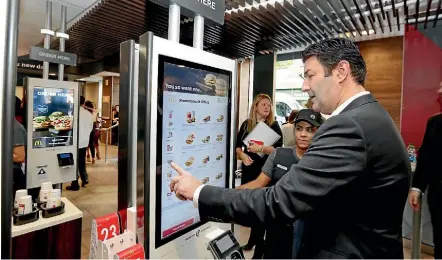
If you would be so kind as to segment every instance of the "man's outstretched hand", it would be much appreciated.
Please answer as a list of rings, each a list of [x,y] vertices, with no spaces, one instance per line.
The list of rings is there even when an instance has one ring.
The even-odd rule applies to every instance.
[[[184,200],[193,200],[193,196],[196,190],[201,184],[202,186],[202,182],[197,179],[192,175],[173,162],[169,165],[177,172],[179,176],[173,178],[171,183],[170,184],[170,190],[174,192],[179,199]]]

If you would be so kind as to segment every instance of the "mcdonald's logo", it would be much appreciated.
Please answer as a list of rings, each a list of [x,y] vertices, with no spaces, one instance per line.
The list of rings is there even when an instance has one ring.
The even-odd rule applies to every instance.
[[[41,146],[42,144],[41,140],[35,140],[34,142],[34,146]]]

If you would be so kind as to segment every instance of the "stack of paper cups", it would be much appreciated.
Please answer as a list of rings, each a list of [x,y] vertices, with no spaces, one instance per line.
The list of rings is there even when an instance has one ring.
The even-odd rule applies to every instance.
[[[42,202],[47,202],[50,196],[51,190],[52,192],[53,187],[51,182],[45,182],[41,184],[41,187],[39,195],[39,200]]]
[[[57,207],[61,205],[61,190],[59,189],[53,189],[50,193],[49,199],[48,199],[46,208],[53,208]]]
[[[17,210],[18,215],[23,215],[31,213],[33,209],[32,200],[32,196],[28,195],[24,196],[20,196],[22,197],[18,198],[18,212]]]
[[[27,196],[28,194],[27,190],[25,189],[20,189],[22,190],[17,190],[15,195],[14,204],[14,208],[17,209],[18,209],[19,206],[18,199],[23,196]]]

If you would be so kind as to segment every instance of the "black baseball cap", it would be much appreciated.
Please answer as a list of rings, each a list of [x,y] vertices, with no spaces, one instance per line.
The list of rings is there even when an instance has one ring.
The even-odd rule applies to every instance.
[[[311,109],[303,109],[299,111],[297,116],[294,121],[296,125],[299,121],[304,121],[309,123],[314,126],[319,127],[323,122],[323,120],[321,114]]]

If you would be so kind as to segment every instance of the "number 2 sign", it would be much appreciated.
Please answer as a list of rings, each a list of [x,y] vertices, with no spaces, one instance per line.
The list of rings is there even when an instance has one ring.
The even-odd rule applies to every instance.
[[[120,221],[119,217],[117,213],[114,213],[97,218],[92,221],[91,239],[90,248],[90,259],[95,259],[101,255],[101,248],[99,248],[99,241],[103,242],[109,239],[120,235],[121,231]]]
[[[120,230],[119,217],[117,213],[112,213],[112,214],[101,217],[95,219],[96,225],[97,230],[98,240],[103,241],[104,241],[110,238],[120,235]]]

